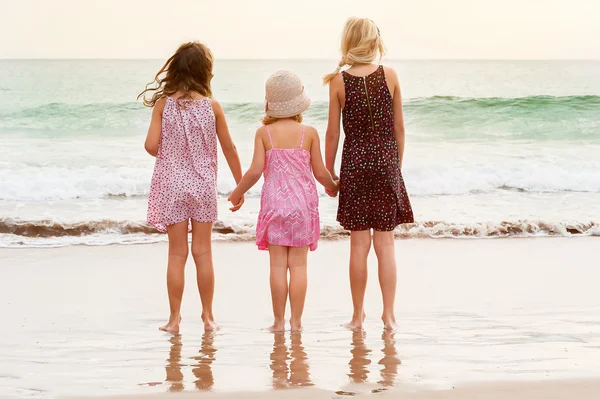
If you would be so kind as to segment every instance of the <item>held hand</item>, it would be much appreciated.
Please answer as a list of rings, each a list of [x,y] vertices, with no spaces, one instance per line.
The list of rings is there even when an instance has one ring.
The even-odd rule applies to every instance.
[[[231,194],[227,200],[231,202],[233,206],[229,209],[233,212],[234,212],[238,211],[242,206],[245,201],[245,200],[244,196],[237,196],[236,194],[235,198],[232,192],[232,196]]]
[[[337,197],[337,195],[339,191],[339,177],[338,179],[334,179],[334,184],[335,182],[336,189],[332,191],[327,189],[325,190],[328,195],[333,198],[333,197]]]

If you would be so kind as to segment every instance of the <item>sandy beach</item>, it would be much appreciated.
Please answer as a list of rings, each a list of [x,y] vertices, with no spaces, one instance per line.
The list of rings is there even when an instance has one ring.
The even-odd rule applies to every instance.
[[[297,393],[307,397],[363,395],[379,392],[410,397],[454,398],[460,392],[485,392],[471,397],[568,397],[564,396],[509,396],[510,388],[528,392],[579,392],[578,398],[597,398],[600,391],[596,378],[600,378],[600,305],[596,288],[600,275],[596,263],[598,238],[574,238],[414,240],[398,240],[399,281],[397,302],[398,332],[384,333],[379,320],[380,304],[374,255],[370,259],[370,278],[366,300],[367,320],[365,333],[353,333],[340,326],[349,319],[351,307],[347,277],[347,240],[321,242],[319,250],[309,256],[309,290],[302,334],[273,335],[260,330],[269,324],[271,314],[268,281],[268,255],[248,243],[215,243],[214,251],[217,281],[215,314],[223,329],[213,334],[202,333],[193,264],[188,267],[181,336],[172,337],[156,330],[168,311],[164,281],[166,244],[132,246],[80,246],[52,249],[0,249],[0,311],[6,328],[0,330],[0,397],[62,397],[160,394],[166,392],[211,391],[220,396],[243,391],[262,395],[283,388],[309,387]],[[570,380],[554,388],[547,381]],[[518,385],[524,381],[539,381],[531,385]]]

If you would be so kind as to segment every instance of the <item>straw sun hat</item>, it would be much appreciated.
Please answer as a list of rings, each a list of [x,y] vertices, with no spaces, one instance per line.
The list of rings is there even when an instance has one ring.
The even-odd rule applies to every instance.
[[[310,99],[306,94],[303,86],[298,76],[291,72],[282,70],[274,73],[268,78],[265,88],[266,113],[269,117],[276,118],[288,118],[303,113],[310,105]]]

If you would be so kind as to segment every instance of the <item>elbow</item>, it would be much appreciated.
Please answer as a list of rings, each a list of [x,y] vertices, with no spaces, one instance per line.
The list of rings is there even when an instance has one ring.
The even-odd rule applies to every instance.
[[[256,168],[250,168],[247,172],[253,183],[254,184],[259,180],[262,175],[262,171],[260,169]]]
[[[395,124],[394,128],[396,135],[403,136],[405,135],[405,129],[403,124]]]
[[[395,124],[394,127],[395,134],[399,137],[404,137],[405,133],[405,129],[404,124]]]
[[[150,143],[145,143],[144,147],[147,153],[151,155],[152,156],[156,157],[158,153],[158,145],[154,145]]]
[[[238,154],[237,151],[236,145],[232,143],[232,144],[223,148],[224,155],[234,156]]]
[[[328,129],[325,137],[326,143],[335,143],[339,140],[340,132],[338,129],[334,130],[332,129]]]

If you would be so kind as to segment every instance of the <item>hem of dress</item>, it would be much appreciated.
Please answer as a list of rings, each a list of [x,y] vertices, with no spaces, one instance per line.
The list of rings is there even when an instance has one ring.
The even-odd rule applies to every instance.
[[[310,251],[312,252],[318,249],[318,239],[316,242],[308,244],[309,245],[300,246],[284,245],[280,245],[283,246],[293,248],[301,248],[306,247],[308,246]],[[268,251],[268,244],[266,247],[265,245],[261,243],[257,243],[258,250],[264,251]],[[272,244],[275,245],[279,245],[277,244]]]
[[[182,219],[178,221],[168,223],[153,222],[147,221],[147,224],[153,227],[158,231],[161,233],[167,233],[167,227],[176,224],[183,222],[187,220],[188,221],[193,220],[199,223],[213,223],[213,224],[218,220],[210,221],[202,221],[192,217],[188,217]],[[188,232],[191,232],[191,228],[189,226],[188,228]],[[164,225],[164,230],[163,228]]]
[[[399,226],[403,224],[407,224],[414,223],[414,219],[411,221],[405,221],[397,222],[397,223],[394,227],[390,228],[382,229],[378,227],[380,226],[358,226],[358,229],[355,225],[351,228],[346,226],[341,222],[338,219],[338,221],[344,230],[351,231],[363,231],[372,230],[382,232],[386,232],[393,231]]]

